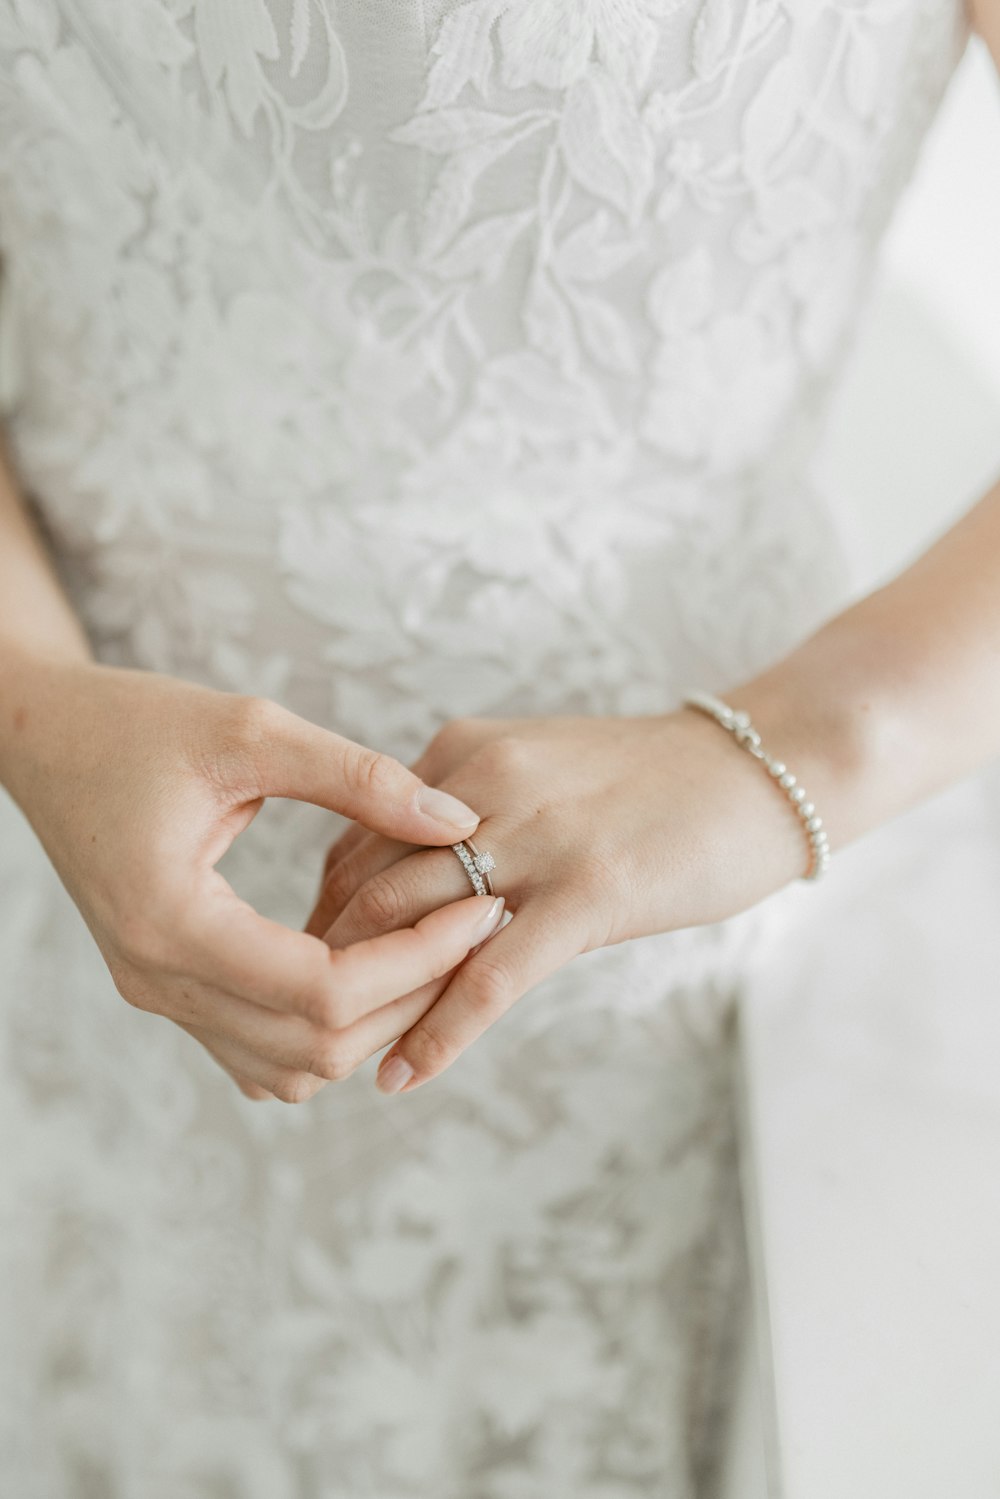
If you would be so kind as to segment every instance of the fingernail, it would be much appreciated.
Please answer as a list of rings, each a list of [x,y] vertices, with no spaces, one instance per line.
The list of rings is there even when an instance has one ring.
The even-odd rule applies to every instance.
[[[482,943],[498,926],[503,917],[505,902],[504,897],[497,897],[490,902],[487,910],[478,919],[470,934],[470,939],[473,944]],[[483,896],[475,896],[474,900],[486,903]]]
[[[436,788],[425,786],[419,790],[417,797],[417,806],[419,810],[434,820],[442,823],[450,828],[462,829],[478,825],[479,819],[477,814],[463,802],[451,795]]]
[[[398,1092],[414,1074],[414,1070],[410,1065],[400,1054],[396,1053],[383,1063],[376,1076],[376,1085],[379,1090],[387,1094]]]

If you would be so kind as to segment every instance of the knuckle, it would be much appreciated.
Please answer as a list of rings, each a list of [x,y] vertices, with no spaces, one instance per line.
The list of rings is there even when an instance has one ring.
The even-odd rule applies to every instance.
[[[241,1093],[250,1100],[255,1102],[273,1100],[274,1095],[270,1091],[232,1073],[234,1082]]]
[[[323,879],[325,884],[335,868],[342,864],[359,840],[362,831],[357,824],[352,824],[335,841],[330,844],[325,857],[323,868]]]
[[[327,990],[317,1010],[320,1017],[317,1022],[321,1029],[337,1034],[346,1029],[353,1019],[348,1001],[344,994]]]
[[[505,1009],[511,988],[510,976],[505,968],[495,961],[484,956],[475,965],[474,981],[470,983],[468,998],[472,1008],[483,1015],[493,1015]]]
[[[419,1034],[419,1045],[412,1050],[411,1054],[418,1063],[418,1069],[421,1074],[433,1075],[445,1069],[455,1057],[455,1046],[446,1040],[430,1023],[425,1023]]]
[[[348,1021],[346,1008],[340,996],[336,994],[331,994],[328,987],[321,992],[316,993],[311,1003],[305,1007],[309,1011],[304,1017],[323,1032],[338,1033],[344,1028]]]
[[[395,884],[383,873],[372,877],[355,896],[356,912],[361,923],[365,928],[375,932],[391,931],[400,923],[402,916],[402,898]]]
[[[267,1084],[269,1091],[282,1102],[292,1105],[307,1102],[323,1087],[323,1080],[308,1072],[288,1071],[278,1075]]]
[[[200,771],[209,783],[219,791],[227,795],[234,791],[249,795],[260,793],[260,752],[272,742],[287,711],[269,698],[248,694],[225,694],[227,700],[220,717],[216,719],[209,743],[202,749],[198,763]]]
[[[231,708],[230,730],[241,744],[256,745],[263,743],[274,733],[285,711],[278,703],[266,697],[253,694],[237,694]]]
[[[323,894],[324,907],[330,910],[343,908],[354,893],[357,885],[357,876],[352,872],[348,863],[339,863],[331,868],[324,883]]]
[[[323,1032],[337,1032],[342,1029],[346,1016],[345,1006],[340,996],[331,991],[329,974],[302,988],[297,996],[294,1009],[306,1022]]]
[[[531,748],[526,740],[514,734],[504,733],[493,739],[483,747],[478,756],[481,766],[485,773],[491,776],[504,778],[524,775],[530,766]]]
[[[339,1027],[339,1020],[337,1016],[338,1002],[332,992],[331,975],[337,966],[337,955],[318,938],[312,960],[306,964],[290,997],[291,1009],[305,1020],[322,1029]]]
[[[359,1064],[359,1059],[347,1052],[343,1045],[334,1038],[327,1037],[318,1043],[313,1052],[308,1068],[308,1072],[327,1081],[341,1081],[350,1076],[356,1069]]]
[[[320,1031],[327,1033],[338,1033],[347,1027],[353,1019],[351,992],[341,977],[341,950],[327,951],[328,961],[312,981],[302,986],[298,992],[293,1008],[304,1019]]]
[[[321,1029],[338,1033],[347,1027],[354,1017],[351,989],[345,969],[350,960],[343,949],[335,949],[329,952],[328,961],[324,975],[322,994],[317,997],[316,1010],[319,1017],[318,1023]]]
[[[457,718],[444,724],[432,738],[429,749],[442,755],[446,760],[463,750],[470,742],[473,737],[473,720],[466,718]]]
[[[313,980],[302,985],[296,993],[293,1008],[304,1019],[321,1028],[337,1028],[338,1024],[336,1000],[331,996],[328,978],[317,975]]]
[[[347,777],[357,791],[369,798],[388,797],[398,786],[403,767],[400,762],[385,754],[360,746],[354,746],[346,769]]]

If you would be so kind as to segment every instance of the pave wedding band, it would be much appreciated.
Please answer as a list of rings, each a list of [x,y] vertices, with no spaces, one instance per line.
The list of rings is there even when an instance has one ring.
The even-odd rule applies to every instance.
[[[470,838],[451,846],[462,864],[477,895],[495,895],[491,874],[497,866],[491,853],[479,851]]]

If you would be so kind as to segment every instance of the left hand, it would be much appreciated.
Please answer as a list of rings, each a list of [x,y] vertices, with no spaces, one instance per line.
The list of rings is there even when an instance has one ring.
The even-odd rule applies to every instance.
[[[805,870],[809,855],[798,820],[762,767],[705,715],[686,706],[664,716],[633,718],[560,717],[510,720],[458,720],[444,727],[413,767],[417,774],[475,806],[482,817],[474,842],[497,860],[492,880],[514,918],[446,977],[409,996],[419,1017],[383,1057],[376,1082],[385,1091],[410,1090],[440,1073],[525,991],[580,953],[637,936],[720,920],[752,905]],[[336,949],[412,923],[444,903],[471,893],[467,876],[451,848],[421,849],[352,827],[328,853],[319,899],[306,928]]]

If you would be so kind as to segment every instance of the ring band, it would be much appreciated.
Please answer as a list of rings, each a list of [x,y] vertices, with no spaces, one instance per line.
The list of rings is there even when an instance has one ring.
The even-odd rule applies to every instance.
[[[493,856],[487,852],[480,852],[469,838],[451,846],[461,862],[477,895],[495,895],[491,875],[496,866]]]
[[[495,895],[491,874],[496,867],[495,859],[489,852],[480,852],[471,839],[467,839],[463,841],[466,847],[471,853],[473,857],[475,868],[483,880],[487,891],[491,896]]]

